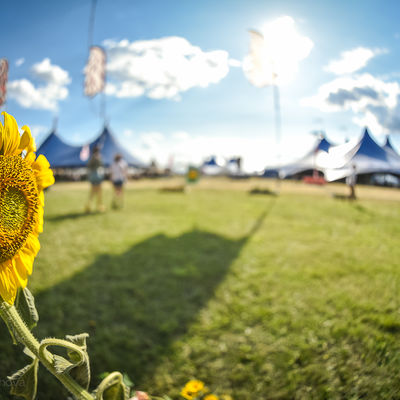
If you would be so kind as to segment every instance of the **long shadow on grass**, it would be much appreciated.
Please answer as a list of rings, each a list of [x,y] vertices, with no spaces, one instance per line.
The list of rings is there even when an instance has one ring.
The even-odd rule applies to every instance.
[[[76,213],[60,214],[62,215],[49,216],[46,218],[48,222],[49,221],[57,222],[70,219],[78,219],[80,218],[92,216],[100,214],[100,212],[93,212],[89,213],[85,212],[74,212]]]
[[[36,296],[36,300],[41,320],[36,330],[37,337],[58,336],[83,332],[91,333],[88,342],[94,380],[94,384],[98,383],[98,376],[101,372],[119,370],[127,373],[138,386],[145,377],[152,377],[159,359],[170,354],[172,342],[186,332],[191,323],[197,318],[199,312],[213,295],[216,288],[223,279],[233,261],[249,238],[262,225],[263,214],[246,237],[235,240],[201,230],[193,230],[178,237],[170,237],[160,234],[135,245],[122,255],[101,254],[90,266],[70,279]],[[53,377],[45,376],[40,381],[39,398],[43,400],[56,398],[48,393],[59,393],[60,386]],[[0,351],[5,350],[9,355],[9,341],[5,337],[5,330],[0,330]],[[15,362],[0,363],[0,378],[12,372],[1,367],[15,367]],[[17,364],[23,366],[22,361]]]

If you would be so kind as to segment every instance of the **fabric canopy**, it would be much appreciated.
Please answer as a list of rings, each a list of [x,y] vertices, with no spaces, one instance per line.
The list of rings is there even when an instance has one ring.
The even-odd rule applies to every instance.
[[[371,136],[366,128],[360,138],[355,142],[349,142],[342,145],[331,147],[326,156],[321,162],[325,176],[328,181],[332,181],[342,179],[350,175],[354,165],[358,175],[362,174],[377,173],[391,173],[400,174],[400,157],[396,155],[395,151],[379,145]]]
[[[389,136],[387,136],[386,139],[386,141],[383,147],[384,149],[390,153],[395,157],[400,157],[399,153],[396,151],[391,142]]]
[[[64,168],[85,166],[87,164],[80,157],[82,146],[74,146],[67,144],[59,138],[53,130],[46,139],[41,145],[37,151],[37,155],[41,154],[45,155],[49,162],[52,168]]]
[[[110,166],[116,154],[121,154],[127,163],[131,166],[139,168],[145,165],[132,155],[118,143],[106,125],[100,135],[92,142],[83,146],[75,146],[65,143],[53,130],[39,148],[37,153],[45,155],[49,161],[52,168],[77,168],[86,166],[94,147],[99,146],[103,162],[105,166]]]
[[[144,167],[144,164],[135,157],[118,143],[113,135],[106,125],[98,138],[91,142],[89,146],[91,155],[93,150],[96,146],[100,147],[101,154],[103,162],[105,166],[110,166],[112,163],[116,154],[121,154],[124,159],[130,166],[137,167]]]
[[[294,162],[279,167],[268,168],[264,170],[263,177],[270,177],[277,176],[279,171],[279,176],[283,179],[306,171],[313,170],[322,170],[319,160],[324,152],[326,154],[332,145],[326,138],[322,137],[317,140],[312,149],[304,156],[300,159]]]
[[[201,167],[201,170],[203,174],[208,175],[219,175],[224,174],[225,170],[217,161],[217,157],[215,156],[211,156],[206,160],[204,161]]]

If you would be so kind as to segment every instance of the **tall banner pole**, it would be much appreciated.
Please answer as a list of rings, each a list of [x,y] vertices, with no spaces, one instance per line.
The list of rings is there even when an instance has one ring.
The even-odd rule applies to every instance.
[[[250,30],[250,50],[248,55],[245,60],[244,69],[245,73],[251,84],[259,88],[268,87],[272,87],[274,114],[274,120],[276,141],[277,153],[277,190],[279,189],[281,177],[280,168],[281,170],[281,133],[282,129],[281,116],[280,95],[279,86],[277,80],[278,76],[274,59],[267,49],[264,36],[259,32],[254,30]]]
[[[92,0],[92,3],[89,22],[88,35],[89,57],[85,69],[84,93],[87,97],[92,98],[101,92],[99,116],[105,126],[107,121],[106,112],[106,98],[104,90],[105,89],[106,73],[106,53],[102,47],[93,45],[93,40],[95,17],[95,13],[97,0]]]
[[[273,85],[274,111],[275,127],[276,138],[277,152],[277,176],[278,188],[281,178],[280,170],[281,164],[281,134],[282,136],[281,127],[281,115],[280,98],[280,94],[279,87],[275,82]]]
[[[88,48],[90,49],[93,44],[93,36],[94,28],[95,16],[95,12],[96,8],[97,0],[92,0],[91,10],[89,22],[88,35]]]

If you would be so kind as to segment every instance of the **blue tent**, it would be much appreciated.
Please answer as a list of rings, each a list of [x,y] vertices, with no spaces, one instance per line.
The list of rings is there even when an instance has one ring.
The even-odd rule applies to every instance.
[[[209,158],[204,161],[201,167],[201,170],[203,174],[208,175],[220,175],[224,173],[225,171],[223,167],[217,162],[217,157],[215,156],[210,156]]]
[[[118,143],[106,125],[101,134],[92,142],[84,146],[75,146],[66,144],[53,130],[39,148],[36,154],[44,154],[49,161],[52,168],[74,168],[85,167],[95,146],[100,147],[104,166],[110,166],[114,158],[115,154],[120,153],[129,165],[138,168],[145,166],[143,163],[133,156]]]
[[[81,159],[80,155],[82,150],[82,146],[73,146],[65,143],[62,139],[58,137],[54,130],[52,131],[41,145],[37,151],[37,155],[41,154],[45,155],[48,160],[53,168],[68,168],[81,167],[86,165],[86,162]]]
[[[139,168],[145,165],[135,157],[118,143],[115,138],[112,134],[106,125],[98,138],[91,142],[89,146],[91,155],[93,150],[96,146],[100,147],[101,154],[103,162],[105,166],[110,166],[112,163],[116,154],[121,154],[124,160],[131,166]]]
[[[398,155],[398,153],[393,146],[389,137],[389,134],[386,138],[386,141],[383,147],[385,149],[389,151],[389,152],[393,152]]]
[[[350,175],[354,165],[358,174],[385,173],[400,173],[400,157],[394,155],[394,152],[390,151],[386,148],[380,146],[370,135],[366,127],[361,137],[355,144],[350,142],[334,147],[329,150],[329,154],[326,160],[326,167],[324,170],[325,176],[328,181],[338,180]]]
[[[312,170],[322,170],[319,160],[321,157],[321,153],[327,153],[332,145],[325,137],[320,137],[316,142],[311,150],[305,155],[300,159],[294,162],[280,166],[268,167],[265,169],[262,175],[264,177],[278,177],[278,170],[280,178],[286,178],[301,173]]]
[[[203,167],[206,166],[214,166],[219,167],[219,165],[216,160],[216,157],[215,156],[211,156],[210,158],[204,161],[202,165]]]

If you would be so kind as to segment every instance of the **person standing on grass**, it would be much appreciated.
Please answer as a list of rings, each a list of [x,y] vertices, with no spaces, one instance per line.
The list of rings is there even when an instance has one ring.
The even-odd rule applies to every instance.
[[[349,199],[354,200],[356,199],[355,189],[357,177],[356,170],[356,166],[354,163],[352,166],[352,169],[350,173],[346,178],[346,184],[349,186],[350,190]]]
[[[104,171],[103,164],[100,151],[100,149],[97,145],[93,150],[92,155],[87,165],[88,173],[88,179],[91,185],[88,201],[85,208],[86,213],[91,211],[91,204],[94,198],[96,198],[97,207],[97,211],[101,212],[105,211],[102,201],[102,182],[104,178]]]
[[[114,193],[112,203],[112,208],[116,209],[123,207],[123,186],[127,178],[127,172],[128,166],[125,160],[123,159],[121,154],[116,154],[113,162],[111,166],[111,179],[114,189]]]

